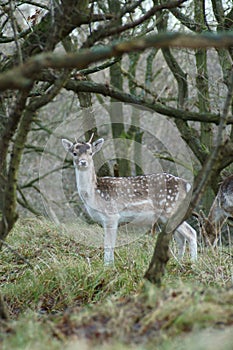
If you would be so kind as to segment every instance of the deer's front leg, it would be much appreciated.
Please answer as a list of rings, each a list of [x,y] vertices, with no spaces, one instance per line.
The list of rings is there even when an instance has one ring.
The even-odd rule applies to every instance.
[[[114,263],[114,251],[116,240],[117,234],[118,222],[116,221],[109,221],[104,224],[104,265],[106,266],[113,265]]]

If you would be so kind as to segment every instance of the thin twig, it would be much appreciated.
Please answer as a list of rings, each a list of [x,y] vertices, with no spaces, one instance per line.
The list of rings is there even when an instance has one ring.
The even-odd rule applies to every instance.
[[[14,14],[14,10],[12,0],[10,0],[9,4],[10,6],[10,20],[11,20],[15,43],[19,58],[19,62],[22,63],[23,63],[23,58],[21,48],[19,44],[18,38],[17,37],[17,33],[16,20]]]

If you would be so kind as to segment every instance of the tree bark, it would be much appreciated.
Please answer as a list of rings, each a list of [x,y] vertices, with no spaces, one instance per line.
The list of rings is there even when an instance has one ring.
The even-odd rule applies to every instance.
[[[167,263],[170,257],[169,248],[170,241],[172,236],[173,232],[166,233],[166,227],[163,227],[162,231],[158,234],[158,236],[152,258],[148,268],[144,276],[144,277],[152,283],[156,284],[157,286],[161,286],[161,282],[163,277],[165,273]]]
[[[110,99],[112,103],[110,112],[111,124],[113,140],[114,140],[116,153],[118,152],[118,147],[124,147],[126,156],[127,154],[127,145],[124,139],[125,130],[123,113],[122,104],[118,102],[113,98]],[[123,79],[121,69],[121,59],[116,64],[110,67],[110,85],[113,86],[122,91],[123,89]],[[122,158],[116,158],[116,162],[117,172],[120,176],[130,176],[131,174],[129,160]],[[120,2],[113,0],[108,0],[109,8],[110,12],[116,15],[120,13],[121,9]],[[122,23],[121,17],[113,23],[117,26],[120,26]],[[116,37],[112,39],[118,39]],[[119,145],[119,139],[121,140]]]

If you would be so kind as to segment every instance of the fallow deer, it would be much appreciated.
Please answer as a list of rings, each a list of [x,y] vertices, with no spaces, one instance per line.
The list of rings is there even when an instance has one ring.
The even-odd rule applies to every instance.
[[[233,175],[226,178],[221,184],[209,212],[208,217],[203,219],[201,225],[201,231],[203,236],[206,241],[212,245],[216,245],[223,225],[228,218],[233,218]]]
[[[125,177],[97,177],[94,166],[93,157],[103,146],[104,140],[101,138],[94,142],[72,142],[66,139],[62,139],[63,146],[72,156],[75,169],[77,189],[80,197],[93,220],[101,224],[104,229],[104,262],[106,266],[114,263],[114,251],[116,240],[118,226],[123,223],[133,222],[137,224],[148,224],[152,226],[156,221],[167,222],[172,215],[191,189],[191,185],[183,179],[167,173],[160,173],[148,175]],[[178,255],[181,260],[185,250],[186,239],[189,243],[191,258],[194,262],[197,258],[197,245],[196,232],[187,222],[183,222],[175,231],[175,237],[178,247]]]

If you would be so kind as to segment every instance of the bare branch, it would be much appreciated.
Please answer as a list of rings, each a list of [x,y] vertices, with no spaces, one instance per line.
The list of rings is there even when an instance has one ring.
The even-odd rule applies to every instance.
[[[52,53],[44,53],[37,55],[30,59],[24,64],[17,67],[7,72],[0,75],[0,91],[8,89],[24,89],[28,87],[41,71],[45,68],[50,68],[57,69],[66,68],[70,69],[74,68],[79,69],[83,69],[87,67],[92,63],[102,61],[108,58],[121,56],[127,53],[137,51],[143,51],[148,48],[154,47],[158,48],[179,47],[179,48],[183,47],[192,49],[201,48],[208,48],[212,47],[219,48],[228,48],[233,46],[233,34],[229,33],[215,34],[205,33],[198,35],[192,35],[176,33],[161,33],[161,34],[144,37],[118,43],[107,47],[101,46],[90,49],[83,50],[77,53],[60,54]]]
[[[10,37],[2,36],[0,38],[0,44],[12,42],[16,40],[16,41],[25,37],[31,32],[31,28],[24,30],[18,34],[14,35],[14,37]]]
[[[19,1],[19,3],[17,5],[18,8],[19,6],[27,4],[37,7],[44,9],[49,10],[49,7],[44,4],[40,3],[42,2],[31,1],[27,0],[28,1],[22,0],[24,1]]]
[[[118,26],[113,26],[111,22],[108,26],[105,26],[98,29],[88,38],[86,42],[86,43],[82,46],[86,48],[91,46],[95,42],[101,39],[118,34],[119,34],[135,27],[143,23],[150,18],[155,15],[155,13],[161,10],[174,8],[178,6],[187,1],[188,0],[175,0],[177,1],[172,1],[153,6],[153,7],[149,10],[141,17],[130,23],[125,24],[121,26],[117,25]]]
[[[219,124],[219,114],[209,113],[204,114],[175,108],[159,103],[155,101],[148,100],[122,91],[107,85],[86,81],[73,81],[71,80],[64,85],[64,88],[77,92],[79,91],[96,93],[112,97],[117,100],[128,103],[134,103],[132,104],[142,105],[149,108],[154,111],[168,116],[187,121],[189,120],[196,121],[200,121],[204,122],[209,123]],[[233,117],[229,117],[227,121],[228,125],[233,123]]]
[[[194,32],[196,32],[197,27],[197,23],[194,21],[189,17],[184,14],[177,8],[172,8],[174,9],[170,9],[170,12],[185,26],[189,29]]]
[[[17,36],[17,31],[16,20],[14,14],[14,7],[12,1],[13,0],[10,0],[9,5],[10,5],[10,9],[9,13],[12,26],[14,37],[14,39],[16,47],[19,60],[20,63],[24,62],[23,61],[22,53],[21,48],[18,41]]]

